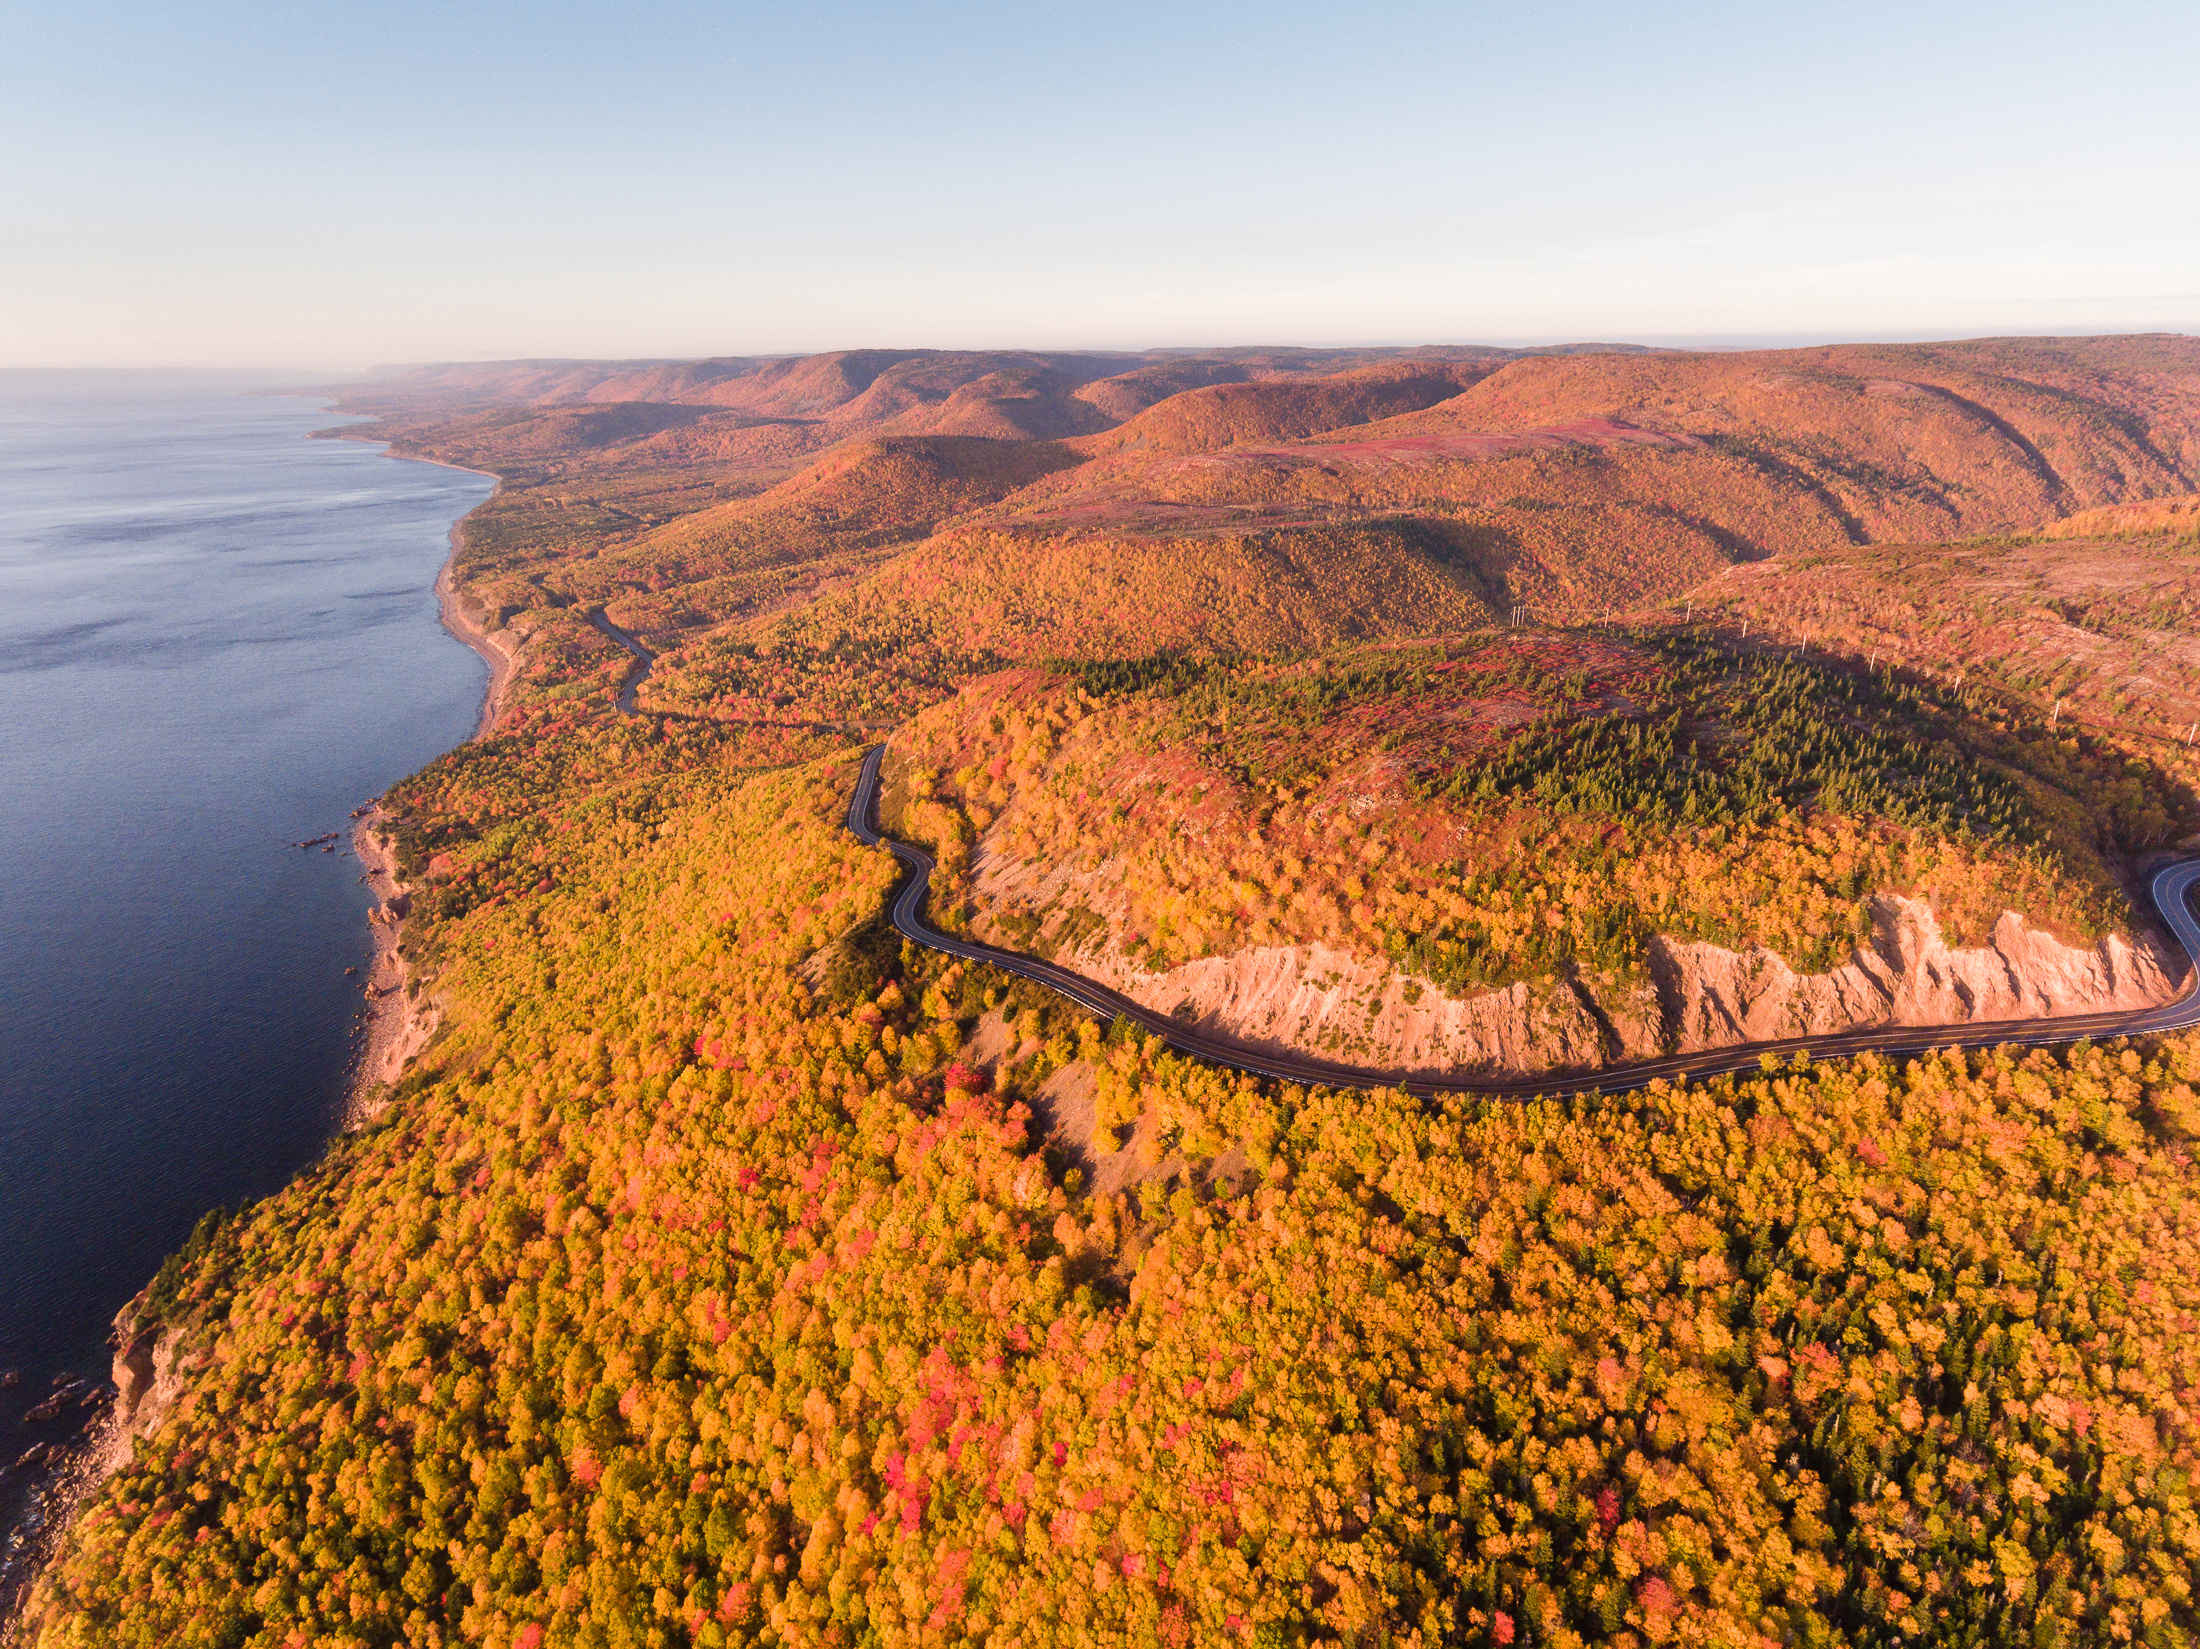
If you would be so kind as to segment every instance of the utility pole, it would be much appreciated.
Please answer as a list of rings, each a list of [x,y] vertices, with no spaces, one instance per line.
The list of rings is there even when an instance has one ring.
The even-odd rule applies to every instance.
[[[2063,699],[2059,695],[2053,705],[2048,723],[2048,728],[2053,729],[2058,725],[2059,713]]]

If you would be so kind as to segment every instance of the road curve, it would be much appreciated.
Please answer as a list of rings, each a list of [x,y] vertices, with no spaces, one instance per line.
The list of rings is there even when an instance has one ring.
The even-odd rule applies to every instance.
[[[1892,1026],[1837,1034],[1734,1045],[1575,1074],[1553,1073],[1531,1078],[1435,1076],[1354,1066],[1257,1046],[1182,1023],[1056,964],[949,936],[925,923],[923,909],[934,861],[923,849],[881,835],[873,822],[885,748],[880,744],[866,754],[850,805],[846,825],[866,845],[886,847],[910,873],[897,887],[890,909],[891,924],[906,938],[945,954],[989,965],[1045,986],[1097,1017],[1135,1022],[1176,1050],[1247,1072],[1302,1083],[1354,1088],[1393,1087],[1420,1095],[1469,1094],[1518,1099],[1553,1093],[1617,1093],[1638,1089],[1660,1079],[1678,1082],[1754,1070],[1767,1055],[1783,1061],[1798,1053],[1825,1059],[1874,1052],[1901,1056],[1946,1048],[2034,1046],[2190,1028],[2200,1024],[2200,923],[2194,919],[2189,896],[2200,881],[2200,860],[2179,861],[2156,874],[2150,890],[2161,915],[2194,962],[2186,990],[2175,1002],[2148,1009],[2047,1019],[1975,1022],[1952,1026]]]
[[[615,697],[615,707],[620,715],[630,717],[648,715],[663,721],[711,720],[722,725],[776,728],[800,728],[847,735],[860,735],[897,725],[890,721],[858,722],[821,721],[797,722],[745,718],[697,717],[681,711],[639,709],[636,696],[639,687],[647,678],[658,656],[630,633],[609,620],[603,609],[595,608],[584,615],[595,629],[631,654],[634,660]]]
[[[639,713],[635,698],[637,689],[647,677],[657,655],[609,619],[602,608],[589,610],[587,617],[593,627],[631,654],[635,661],[623,679],[615,699],[615,706],[620,715],[633,716]]]

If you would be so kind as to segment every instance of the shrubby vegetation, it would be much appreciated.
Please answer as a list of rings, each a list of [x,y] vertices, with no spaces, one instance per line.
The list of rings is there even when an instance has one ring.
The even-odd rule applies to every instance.
[[[2200,747],[2188,741],[2200,712],[2200,666],[2184,645],[2200,606],[2200,540],[2166,533],[2143,537],[1983,539],[1954,544],[1860,546],[1736,574],[1700,615],[1729,628],[1831,648],[1929,675],[1988,712],[2017,703],[2035,720],[2054,715],[2059,731],[2115,744],[2143,765],[2169,770],[2188,794],[2200,777]]]
[[[1639,719],[1595,718],[1519,737],[1470,781],[1476,799],[1523,797],[1556,811],[1632,817],[1651,829],[1678,823],[1765,823],[1806,805],[1834,815],[1883,818],[1897,824],[2028,846],[2040,839],[2019,783],[1980,763],[1973,752],[1936,737],[1953,718],[1949,706],[1915,687],[1838,667],[1758,654],[1729,654],[1692,641],[1656,637],[1648,645],[1664,668],[1654,676]],[[1457,793],[1470,779],[1454,777],[1446,793]],[[1573,697],[1588,691],[1583,677]]]
[[[874,632],[837,631],[815,636],[792,628],[761,640],[723,635],[709,637],[684,651],[650,679],[646,700],[651,706],[698,718],[751,725],[873,725],[887,727],[948,695],[960,681],[1001,663],[997,655],[964,653],[918,625],[887,623]]]

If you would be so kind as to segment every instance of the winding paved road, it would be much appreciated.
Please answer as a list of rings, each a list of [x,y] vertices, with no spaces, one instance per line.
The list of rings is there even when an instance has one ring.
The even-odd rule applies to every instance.
[[[638,714],[635,696],[638,687],[647,677],[656,655],[626,631],[609,620],[602,608],[589,610],[588,620],[598,631],[630,653],[636,661],[630,668],[616,695],[615,706],[620,714],[630,716]]]
[[[1370,1069],[1257,1046],[1185,1024],[1056,964],[955,938],[929,926],[922,916],[934,859],[921,848],[882,836],[873,823],[884,745],[868,751],[847,814],[848,829],[867,845],[884,845],[911,873],[896,890],[890,912],[894,928],[908,939],[955,957],[981,962],[1046,986],[1099,1018],[1128,1018],[1179,1051],[1244,1071],[1297,1082],[1342,1087],[1390,1086],[1421,1095],[1460,1093],[1519,1099],[1559,1092],[1614,1093],[1638,1089],[1657,1079],[1694,1080],[1758,1068],[1764,1055],[1834,1057],[1866,1053],[1913,1054],[1953,1047],[2035,1046],[2200,1026],[2200,922],[2195,921],[2189,898],[2200,878],[2200,860],[2181,861],[2158,872],[2150,890],[2163,919],[2194,961],[2186,992],[2173,1003],[2144,1010],[2026,1020],[1979,1022],[1950,1026],[1895,1026],[1710,1049],[1574,1075],[1555,1073],[1533,1078],[1449,1077]]]
[[[802,722],[752,718],[698,717],[682,711],[640,709],[636,699],[638,688],[646,680],[658,656],[626,630],[610,621],[602,608],[588,611],[587,621],[602,634],[630,653],[635,661],[623,679],[615,699],[615,708],[623,717],[649,716],[664,720],[709,720],[725,725],[776,728],[801,728],[857,736],[895,727],[895,721],[816,721]]]

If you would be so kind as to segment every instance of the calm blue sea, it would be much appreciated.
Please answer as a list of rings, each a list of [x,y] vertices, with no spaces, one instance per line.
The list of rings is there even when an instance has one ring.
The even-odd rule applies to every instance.
[[[485,478],[385,457],[375,445],[306,437],[341,420],[315,399],[248,394],[248,382],[201,375],[0,373],[0,1370],[20,1370],[23,1383],[0,1393],[0,1466],[57,1428],[25,1425],[20,1414],[62,1374],[104,1375],[108,1321],[209,1207],[271,1192],[319,1152],[338,1116],[355,1039],[369,900],[348,847],[348,813],[470,733],[486,679],[482,662],[439,627],[433,588],[453,522],[488,494]],[[19,1478],[0,1480],[0,1530],[21,1512]],[[284,847],[331,831],[347,832],[335,854]]]

